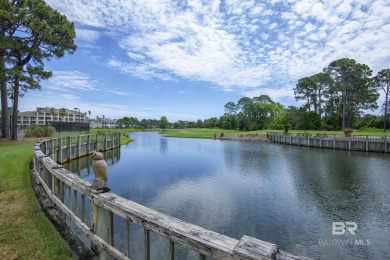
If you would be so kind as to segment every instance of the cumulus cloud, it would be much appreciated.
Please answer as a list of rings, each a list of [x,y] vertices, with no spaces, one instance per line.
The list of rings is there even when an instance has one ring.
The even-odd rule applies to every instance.
[[[48,0],[47,3],[65,14],[79,25],[99,28],[115,34],[118,46],[124,55],[119,58],[112,55],[105,60],[108,67],[138,78],[172,80],[179,77],[194,80],[211,82],[227,90],[237,89],[242,92],[262,89],[266,91],[275,88],[280,92],[279,86],[320,71],[333,60],[346,57],[353,58],[372,67],[375,71],[389,66],[390,50],[386,45],[390,40],[390,1],[370,0],[365,1],[353,0],[325,0],[273,1],[269,3],[254,0],[246,1],[233,0],[213,1],[130,0],[126,1],[116,0],[93,0],[89,1],[67,0],[62,1]],[[83,39],[97,39],[99,35],[90,31],[78,29],[79,36]]]

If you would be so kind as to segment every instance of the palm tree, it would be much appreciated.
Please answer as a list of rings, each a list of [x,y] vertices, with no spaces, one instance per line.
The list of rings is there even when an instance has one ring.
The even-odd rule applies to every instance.
[[[65,117],[69,114],[68,113],[67,109],[63,108],[62,108],[60,109],[59,110],[59,115],[64,118],[64,122],[65,121]]]
[[[52,106],[49,110],[49,114],[51,115],[51,121],[55,121],[53,119],[53,117],[57,112],[55,108],[53,107]]]

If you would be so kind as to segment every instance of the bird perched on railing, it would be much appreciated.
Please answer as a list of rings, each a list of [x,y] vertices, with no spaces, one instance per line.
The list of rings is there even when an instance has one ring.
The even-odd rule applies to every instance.
[[[105,161],[102,153],[100,152],[94,151],[91,157],[92,161],[92,167],[95,177],[93,181],[93,186],[96,188],[102,188],[106,186],[106,184],[108,176],[108,167],[106,161]]]

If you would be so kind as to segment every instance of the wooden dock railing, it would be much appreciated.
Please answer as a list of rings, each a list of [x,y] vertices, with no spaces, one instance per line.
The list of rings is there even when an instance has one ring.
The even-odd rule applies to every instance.
[[[111,134],[103,138],[88,136],[59,139],[51,139],[34,145],[33,173],[40,183],[53,203],[82,231],[91,242],[91,249],[102,259],[130,259],[129,238],[130,240],[129,227],[130,222],[140,225],[144,231],[143,241],[144,245],[144,260],[150,260],[150,231],[166,238],[169,254],[160,258],[174,259],[175,244],[180,244],[199,253],[199,259],[205,259],[206,255],[214,259],[277,259],[281,260],[298,259],[310,259],[305,257],[299,257],[279,250],[277,245],[244,235],[240,240],[234,239],[186,222],[146,207],[121,197],[111,192],[100,193],[92,187],[92,184],[62,167],[59,163],[88,154],[94,150],[105,150],[120,146],[120,134]],[[119,216],[123,222],[123,241],[116,241],[114,248],[114,227],[113,223],[114,215]],[[90,216],[86,216],[86,205],[90,205]],[[120,243],[121,251],[117,248]]]
[[[319,134],[286,134],[278,132],[267,132],[267,139],[272,142],[299,146],[303,146],[334,149],[349,150],[371,152],[381,152],[388,153],[390,144],[387,136],[381,136],[355,135],[351,136]]]

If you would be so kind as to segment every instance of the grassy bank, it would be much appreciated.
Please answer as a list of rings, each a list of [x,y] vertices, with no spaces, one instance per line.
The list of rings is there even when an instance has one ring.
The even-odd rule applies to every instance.
[[[236,130],[213,129],[205,128],[188,128],[186,129],[168,129],[161,133],[163,134],[170,137],[194,138],[209,138],[220,137],[222,133],[224,136],[236,134],[243,134],[241,133],[247,134],[252,132],[244,132]],[[259,132],[261,131],[256,131]]]
[[[132,141],[133,141],[133,139],[127,136],[128,135],[124,136],[122,135],[120,138],[121,145],[125,145]]]
[[[220,137],[222,133],[225,137],[229,135],[236,135],[261,134],[265,134],[268,132],[284,132],[281,130],[269,130],[247,131],[231,130],[219,129],[190,128],[186,129],[168,129],[161,133],[171,137],[196,138],[209,138]],[[368,130],[363,129],[362,131],[354,131],[351,135],[377,135],[379,136],[390,135],[390,132],[383,132],[383,130],[378,130],[366,129]],[[298,133],[321,134],[329,134],[344,135],[344,132],[340,131],[314,131],[294,130],[290,130],[289,133]]]
[[[0,259],[71,259],[71,252],[69,247],[57,232],[50,222],[43,213],[31,187],[29,171],[29,164],[33,156],[33,145],[36,141],[19,142],[13,143],[0,141],[0,246]]]

